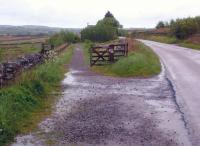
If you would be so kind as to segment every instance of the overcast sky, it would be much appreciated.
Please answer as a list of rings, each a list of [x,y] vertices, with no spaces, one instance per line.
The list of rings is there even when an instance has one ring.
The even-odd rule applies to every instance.
[[[200,15],[200,0],[0,0],[0,25],[8,24],[11,25],[42,25],[58,27],[71,27],[69,28],[86,27],[87,23],[91,24],[95,24],[98,20],[103,18],[105,14],[109,9],[125,28],[131,27],[154,27],[159,20],[163,20],[166,21],[172,19],[172,18],[194,16]]]

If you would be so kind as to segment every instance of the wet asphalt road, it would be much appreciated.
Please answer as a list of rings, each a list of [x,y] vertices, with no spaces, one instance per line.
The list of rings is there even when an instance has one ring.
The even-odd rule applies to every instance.
[[[12,146],[190,146],[191,144],[188,138],[188,132],[186,128],[182,113],[180,111],[175,102],[174,92],[170,82],[167,78],[164,68],[160,75],[152,78],[146,79],[122,78],[116,78],[99,75],[89,71],[88,66],[84,64],[83,53],[81,45],[77,45],[74,51],[74,55],[70,67],[70,69],[62,83],[63,87],[63,91],[62,95],[54,106],[54,111],[51,116],[40,123],[37,130],[33,131],[27,135],[19,135],[16,139],[16,143],[12,144]]]
[[[173,45],[166,44],[154,42],[152,41],[146,41],[142,40],[145,44],[149,46],[158,54],[165,65],[167,69],[167,74],[172,82],[175,88],[177,101],[184,115],[186,121],[187,127],[188,128],[193,142],[195,146],[199,146],[200,144],[200,111],[199,113],[200,105],[200,51],[196,50],[189,49]]]

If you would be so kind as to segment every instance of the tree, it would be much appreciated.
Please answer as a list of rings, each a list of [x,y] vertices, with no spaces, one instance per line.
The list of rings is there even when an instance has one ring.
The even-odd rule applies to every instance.
[[[200,32],[200,16],[196,16],[198,17],[195,17],[196,23],[197,21],[198,28],[198,32]]]
[[[121,26],[119,22],[114,16],[112,13],[111,14],[109,10],[105,15],[105,16],[101,21],[100,19],[97,23],[97,25],[109,25],[113,27],[120,28]]]
[[[72,32],[67,31],[63,30],[61,32],[57,33],[50,37],[48,41],[50,44],[54,44],[56,46],[60,45],[64,43],[75,43],[79,41],[80,41],[80,40],[79,36]]]
[[[165,23],[163,21],[159,21],[157,25],[156,26],[157,29],[162,28],[166,27],[165,26]]]
[[[102,42],[110,40],[115,39],[117,35],[116,30],[114,27],[107,25],[98,25],[94,26],[90,26],[86,28],[81,31],[81,36],[82,40],[88,40]]]
[[[199,28],[197,20],[194,18],[192,18],[188,17],[190,18],[178,19],[172,24],[170,28],[171,28],[171,30],[172,34],[176,36],[179,39],[183,39],[187,38],[193,34],[197,33],[198,31],[198,26]]]
[[[105,14],[105,18],[114,18],[113,14],[109,11]]]
[[[89,26],[82,30],[81,33],[81,39],[84,40],[89,39],[87,40],[102,42],[111,40],[116,38],[119,33],[118,30],[121,26],[119,22],[115,18],[113,14],[108,11],[105,15],[105,17],[101,20],[99,20],[95,26]]]

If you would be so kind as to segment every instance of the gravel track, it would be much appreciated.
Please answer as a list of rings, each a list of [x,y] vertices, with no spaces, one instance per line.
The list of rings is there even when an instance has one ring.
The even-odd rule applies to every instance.
[[[52,115],[39,124],[39,129],[27,135],[19,136],[16,139],[16,143],[12,144],[12,146],[105,146],[183,146],[191,146],[187,133],[187,130],[184,126],[184,122],[181,117],[181,113],[179,112],[178,108],[174,102],[174,94],[169,82],[165,76],[165,70],[158,76],[147,79],[123,78],[116,78],[99,75],[89,71],[88,66],[84,65],[83,52],[80,45],[77,45],[74,54],[70,67],[70,72],[67,73],[65,78],[62,83],[63,87],[63,94],[55,105]]]

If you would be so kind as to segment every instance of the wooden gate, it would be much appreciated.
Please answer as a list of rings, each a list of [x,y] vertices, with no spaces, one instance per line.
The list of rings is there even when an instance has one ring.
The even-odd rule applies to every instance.
[[[128,54],[128,43],[122,43],[118,44],[113,44],[106,46],[97,46],[90,48],[90,66],[97,65],[103,65],[108,63],[112,63],[116,61],[121,57],[123,56],[127,56]]]

